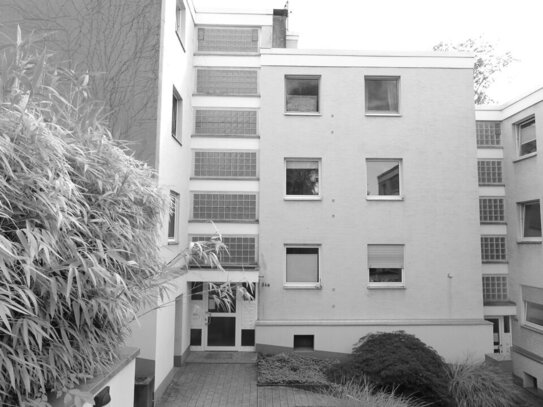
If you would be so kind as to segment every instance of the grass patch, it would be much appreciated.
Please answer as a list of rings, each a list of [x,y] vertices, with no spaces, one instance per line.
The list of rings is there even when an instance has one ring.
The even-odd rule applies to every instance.
[[[449,366],[449,373],[450,377],[449,386],[449,390],[452,398],[457,407],[469,407],[473,406],[482,407],[516,407],[524,405],[525,401],[522,396],[519,387],[514,384],[511,377],[497,368],[486,363],[473,363],[468,362],[460,364],[454,364]]]
[[[325,387],[329,385],[325,372],[331,366],[331,361],[294,353],[282,353],[274,355],[259,355],[257,365],[257,384],[262,386],[267,385],[278,385],[308,387],[316,387],[321,386]]]
[[[323,392],[338,399],[337,407],[425,407],[430,405],[419,401],[415,399],[397,394],[393,391],[390,393],[380,391],[373,385],[366,380],[361,383],[351,381],[341,385],[334,385]]]

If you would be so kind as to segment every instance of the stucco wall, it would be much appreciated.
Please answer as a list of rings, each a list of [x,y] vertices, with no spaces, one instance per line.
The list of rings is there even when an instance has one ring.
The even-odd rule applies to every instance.
[[[543,352],[543,331],[527,328],[523,325],[524,317],[524,308],[521,285],[543,289],[543,275],[540,268],[543,263],[543,253],[540,241],[535,243],[519,243],[521,230],[518,203],[533,200],[543,201],[543,171],[543,162],[540,157],[543,144],[543,102],[539,102],[517,112],[504,119],[502,123],[502,137],[504,149],[504,169],[506,188],[506,219],[508,226],[507,252],[510,274],[510,296],[517,306],[517,318],[513,318],[513,345],[538,360],[531,359],[514,351],[512,355],[515,375],[523,378],[524,372],[538,378],[538,386],[543,390]],[[536,134],[538,153],[534,156],[521,160],[517,160],[518,155],[516,143],[516,123],[533,115],[536,121]]]
[[[260,220],[260,263],[264,286],[261,290],[259,320],[374,319],[439,319],[464,318],[482,321],[483,316],[479,232],[475,131],[475,121],[472,99],[472,74],[470,69],[286,67],[263,66],[261,80]],[[368,289],[367,245],[371,243],[396,243],[405,245],[405,289]],[[283,288],[286,243],[320,243],[320,271],[323,287],[319,290],[287,290]],[[366,201],[366,158],[402,158],[404,201]],[[285,157],[322,158],[319,184],[322,201],[284,201],[284,161]],[[383,75],[400,76],[400,117],[371,117],[364,114],[364,75]],[[284,78],[285,74],[320,75],[320,116],[284,116]],[[472,328],[483,333],[482,343],[490,343],[490,332],[486,327]]]

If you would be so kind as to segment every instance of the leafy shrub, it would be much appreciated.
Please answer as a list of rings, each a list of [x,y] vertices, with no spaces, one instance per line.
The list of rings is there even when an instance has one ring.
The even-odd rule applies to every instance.
[[[161,273],[157,233],[166,201],[157,186],[153,171],[127,154],[112,138],[105,124],[101,109],[91,101],[87,89],[88,77],[49,63],[49,52],[35,50],[32,45],[22,40],[19,31],[16,45],[2,50],[0,57],[0,202],[0,273],[2,277],[0,288],[0,406],[43,404],[46,391],[64,392],[111,365],[127,334],[128,325],[140,307],[157,300],[154,288]]]
[[[260,355],[257,364],[258,375],[257,380],[259,385],[299,385],[308,386],[329,385],[325,372],[330,366],[330,361],[309,356],[292,353],[281,353],[276,355],[264,356]]]
[[[352,381],[361,383],[366,379],[377,388],[388,391],[395,391],[400,394],[445,406],[449,404],[447,366],[440,356],[431,348],[414,336],[401,331],[389,333],[373,333],[365,336],[353,347],[353,352],[349,358],[333,366],[328,372],[330,379],[338,383],[343,383]]]
[[[512,382],[512,378],[497,368],[486,363],[471,363],[467,362],[462,364],[454,364],[449,366],[450,383],[449,384],[450,393],[456,407],[516,407],[524,404],[519,388]]]

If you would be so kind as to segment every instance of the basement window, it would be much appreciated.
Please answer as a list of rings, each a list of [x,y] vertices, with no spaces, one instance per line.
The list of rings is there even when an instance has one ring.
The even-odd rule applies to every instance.
[[[294,351],[313,351],[314,349],[314,335],[294,335],[294,342],[293,347]]]

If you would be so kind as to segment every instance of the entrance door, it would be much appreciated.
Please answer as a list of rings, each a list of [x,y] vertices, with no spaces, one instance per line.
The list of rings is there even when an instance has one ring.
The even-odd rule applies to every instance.
[[[487,321],[492,323],[493,325],[493,337],[494,353],[500,353],[500,338],[499,319],[497,318],[486,318]]]
[[[219,299],[219,292],[212,289],[207,290],[205,300],[207,305],[207,309],[205,321],[204,338],[204,346],[206,350],[234,350],[236,343],[236,292],[235,287],[232,287],[232,296],[223,297],[223,299]]]

